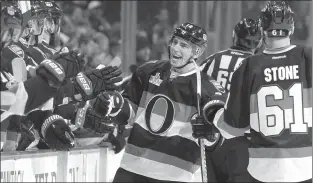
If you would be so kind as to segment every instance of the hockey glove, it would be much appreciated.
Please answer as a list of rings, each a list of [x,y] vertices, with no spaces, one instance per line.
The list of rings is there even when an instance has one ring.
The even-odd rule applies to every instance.
[[[111,91],[113,92],[104,92],[98,95],[96,99],[91,104],[95,112],[103,116],[107,116],[108,115],[112,117],[116,116],[120,111],[124,103],[124,100],[122,96],[119,92],[115,91]]]
[[[65,77],[66,79],[69,78],[76,76],[78,73],[82,71],[85,64],[84,55],[76,51],[72,50],[68,52],[61,52],[60,54],[56,54],[52,56],[52,60],[53,60],[58,63],[62,66],[65,72]]]
[[[34,124],[30,121],[26,120],[21,123],[21,137],[18,143],[18,145],[16,149],[18,151],[25,151],[28,146],[36,139],[35,137]]]
[[[58,115],[53,115],[51,116],[45,120],[41,128],[41,134],[44,140],[51,149],[58,150],[62,150],[70,148],[73,148],[75,145],[74,139],[74,135],[68,125],[62,117]]]
[[[212,130],[213,126],[211,125],[207,122],[206,121],[203,116],[199,116],[198,114],[194,114],[191,119],[192,129],[193,133],[192,134],[194,138],[207,138]]]
[[[83,100],[89,100],[96,97],[97,95],[103,91],[107,90],[111,91],[118,90],[118,86],[114,84],[122,81],[122,77],[119,77],[122,73],[120,69],[117,67],[106,66],[108,67],[103,68],[99,70],[97,69],[87,72],[83,73],[79,73],[74,80],[74,86],[77,91],[82,95]]]
[[[80,128],[84,128],[100,134],[105,134],[113,132],[113,131],[115,127],[109,119],[107,118],[94,112],[91,106],[87,103],[86,104],[83,108],[79,108],[77,111],[75,120],[70,121],[77,127]]]
[[[221,135],[217,128],[213,125],[209,124],[205,119],[204,117],[200,116],[197,115],[199,114],[196,114],[192,117],[191,122],[192,126],[193,134],[192,134],[194,138],[203,138],[207,140],[206,142],[205,140],[205,145],[207,148],[207,149],[212,151],[217,147],[222,145],[224,141],[224,139]]]
[[[62,66],[54,61],[46,59],[47,60],[42,61],[36,70],[36,72],[37,76],[41,76],[43,78],[48,82],[51,87],[58,88],[61,86],[64,80],[66,75]]]

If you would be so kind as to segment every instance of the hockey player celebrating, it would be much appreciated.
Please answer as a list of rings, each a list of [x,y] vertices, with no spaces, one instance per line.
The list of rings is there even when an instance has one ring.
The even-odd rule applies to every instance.
[[[265,8],[261,11],[260,22],[260,26],[261,32],[264,36],[265,49],[262,54],[252,56],[245,59],[233,75],[231,83],[230,94],[224,109],[219,110],[215,116],[214,123],[225,138],[231,138],[242,135],[250,129],[251,137],[249,151],[249,163],[248,170],[252,177],[251,181],[260,182],[300,182],[304,181],[311,182],[312,176],[312,103],[311,95],[312,89],[312,48],[298,45],[291,45],[290,38],[294,31],[294,13],[286,1],[269,1]]]
[[[226,92],[229,92],[231,79],[234,71],[241,63],[243,59],[254,54],[261,44],[261,34],[259,30],[258,21],[244,18],[235,25],[233,32],[233,45],[227,49],[213,54],[203,61],[202,65],[203,69],[202,71],[210,76],[225,88]],[[248,142],[245,136],[234,139],[225,141],[222,147],[213,150],[210,146],[207,149],[207,162],[211,162],[215,172],[216,178],[218,182],[241,182],[250,178],[247,171],[248,163],[246,156],[248,155]],[[238,161],[233,161],[236,156],[239,159],[243,157],[243,159]],[[209,168],[208,171],[212,171]]]
[[[194,62],[203,52],[207,44],[207,38],[205,30],[191,23],[185,23],[175,29],[168,48],[170,60],[156,61],[148,62],[138,68],[124,92],[124,98],[121,98],[117,92],[115,94],[105,93],[99,95],[92,107],[97,113],[104,114],[108,112],[110,116],[115,116],[116,123],[124,125],[129,124],[133,125],[125,150],[120,167],[115,175],[114,182],[153,182],[157,181],[178,182],[191,182],[195,180],[195,173],[200,171],[201,158],[200,157],[200,150],[197,140],[199,135],[204,129],[206,138],[210,133],[207,123],[195,124],[191,123],[191,118],[197,116],[197,88],[199,88],[197,80],[202,79],[200,108],[212,108],[216,103],[211,101],[223,101],[225,97],[219,89],[221,87],[216,88],[209,77],[202,73]],[[110,95],[115,99],[110,101]],[[211,110],[212,116],[214,116],[214,110]],[[100,124],[93,124],[96,128]],[[91,124],[83,124],[84,127]],[[201,78],[197,77],[198,72]]]
[[[120,75],[121,73],[117,67],[109,67],[84,73],[76,74],[80,71],[80,67],[75,59],[70,62],[64,59],[56,59],[56,62],[52,60],[46,60],[40,64],[36,69],[36,76],[29,79],[23,82],[17,82],[12,73],[1,60],[1,130],[5,132],[14,132],[13,134],[20,133],[20,123],[25,114],[38,107],[54,95],[65,79],[78,75],[73,78],[72,84],[74,92],[80,94],[85,98],[92,98],[104,90],[114,90],[118,88],[113,84],[121,81]],[[61,143],[65,139],[65,145],[73,146],[63,132],[67,131],[70,135],[70,130],[62,118],[55,116],[44,121],[46,122],[41,121],[35,125],[41,133],[46,142],[54,148]],[[21,12],[15,3],[10,1],[5,4],[7,5],[2,4],[1,15],[1,29],[2,33],[17,27],[22,27],[20,16],[16,15]],[[2,136],[1,150],[3,146],[8,147],[4,150],[12,150],[16,148],[5,146],[10,141],[16,142],[17,139],[7,139],[7,137],[13,137],[11,136]],[[8,35],[6,34],[1,34],[1,39]],[[1,53],[1,58],[5,57]],[[8,133],[0,133],[4,135]],[[63,136],[65,138],[60,140]]]
[[[47,15],[48,15],[44,20],[44,25],[42,37],[42,40],[38,46],[41,50],[42,50],[50,57],[56,52],[57,42],[60,31],[61,19],[63,15],[63,12],[54,1],[45,1],[44,4],[46,5]]]

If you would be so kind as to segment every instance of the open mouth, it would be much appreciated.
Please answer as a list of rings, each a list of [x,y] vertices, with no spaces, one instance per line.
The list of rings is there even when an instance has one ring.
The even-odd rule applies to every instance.
[[[172,57],[174,59],[181,59],[183,57],[179,56],[173,54]]]

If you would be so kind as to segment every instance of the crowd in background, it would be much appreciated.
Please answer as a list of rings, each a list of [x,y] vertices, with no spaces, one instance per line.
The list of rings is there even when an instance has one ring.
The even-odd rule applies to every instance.
[[[60,7],[64,10],[64,15],[62,20],[60,40],[62,46],[66,46],[73,49],[77,49],[86,55],[87,67],[95,68],[97,65],[102,64],[106,65],[110,63],[115,56],[121,54],[121,43],[122,45],[121,34],[120,7],[120,3],[117,3],[117,9],[109,14],[105,13],[109,8],[106,1],[67,1],[65,2],[59,2]],[[144,22],[139,22],[137,26],[136,51],[136,64],[129,68],[132,73],[138,64],[139,65],[151,59],[165,59],[168,57],[167,52],[167,43],[170,35],[173,30],[174,24],[169,24],[169,14],[167,9],[161,8],[158,13],[153,16],[154,25]]]
[[[121,46],[123,43],[121,39],[121,21],[120,17],[121,5],[120,1],[57,1],[64,14],[61,21],[61,31],[59,37],[59,47],[67,46],[70,49],[76,49],[85,55],[86,66],[85,70],[96,68],[100,64],[109,65],[115,56],[121,56]],[[140,11],[138,13],[138,20],[136,40],[136,63],[130,66],[129,70],[132,74],[138,66],[150,60],[168,59],[167,47],[170,36],[177,24],[178,6],[178,2],[174,1],[171,5],[165,6],[161,6],[154,12],[143,20]],[[298,41],[305,41],[309,38],[310,8],[305,2],[299,3],[292,1],[291,4],[296,13],[295,32],[292,39]],[[260,7],[264,7],[265,2],[253,1],[244,1],[242,16],[249,18],[257,18]]]
[[[111,62],[114,57],[121,54],[121,22],[120,17],[121,5],[120,1],[67,1],[61,2],[60,0],[59,4],[64,12],[61,29],[61,41],[62,45],[77,49],[86,55],[87,66],[94,68],[101,63],[105,65]],[[177,23],[178,6],[178,2],[174,1],[167,5],[160,6],[155,8],[156,3],[143,1],[138,3],[137,47],[136,59],[137,63],[129,68],[132,73],[137,66],[148,60],[167,59],[167,43],[172,32]],[[292,38],[297,42],[306,41],[309,37],[310,8],[306,2],[297,3],[296,1],[290,1],[291,7],[296,11],[295,33]],[[265,5],[266,1],[244,1],[242,4],[242,16],[249,18],[257,18],[259,9]],[[141,6],[148,8],[148,4],[153,5],[156,10],[153,15],[144,16],[148,10],[140,7]],[[145,19],[140,17],[146,17]]]

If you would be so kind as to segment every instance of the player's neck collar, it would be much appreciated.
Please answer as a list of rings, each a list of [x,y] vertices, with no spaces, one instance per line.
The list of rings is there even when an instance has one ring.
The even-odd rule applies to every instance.
[[[192,68],[186,72],[180,72],[182,71],[173,67],[171,67],[170,72],[171,75],[175,75],[176,77],[179,76],[187,76],[192,74],[196,72],[196,68]]]
[[[264,49],[263,53],[268,54],[277,54],[286,52],[296,47],[296,45],[289,45],[284,47],[272,49],[266,49],[265,47],[265,51]]]
[[[253,53],[250,49],[242,47],[236,46],[232,46],[227,50],[234,51],[244,53],[250,54],[253,55]]]

